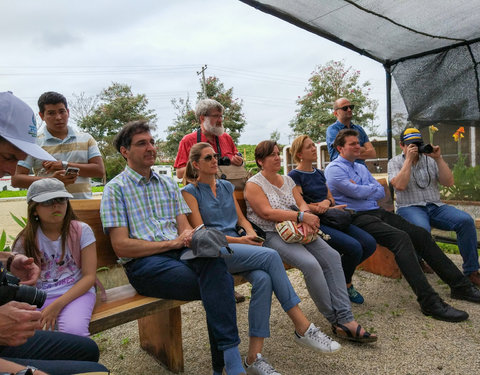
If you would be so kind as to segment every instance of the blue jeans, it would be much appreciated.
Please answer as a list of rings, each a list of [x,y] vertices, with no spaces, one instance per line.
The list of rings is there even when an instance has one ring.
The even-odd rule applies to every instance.
[[[474,221],[469,214],[454,207],[449,205],[444,205],[438,206],[432,203],[430,203],[425,206],[416,206],[402,207],[397,209],[397,213],[405,219],[410,222],[425,229],[430,233],[431,227],[443,230],[455,230],[457,237],[458,247],[463,259],[463,271],[466,276],[479,270],[479,266],[477,246],[477,234]]]
[[[351,283],[353,274],[358,265],[373,254],[376,249],[376,240],[368,233],[354,225],[349,226],[346,232],[341,231],[325,225],[321,225],[320,228],[323,232],[330,235],[331,239],[327,241],[328,244],[342,255],[342,265],[346,281],[347,284]]]
[[[124,265],[129,281],[139,294],[152,297],[182,300],[202,300],[205,309],[212,355],[212,362],[214,370],[221,371],[224,364],[222,351],[239,345],[240,341],[236,321],[236,310],[233,285],[233,279],[222,258],[198,258],[187,261],[180,260],[181,250],[176,250],[133,260]]]
[[[25,366],[30,365],[36,367],[45,372],[52,375],[63,375],[79,373],[96,372],[109,372],[106,368],[97,362],[99,358],[99,351],[95,342],[89,338],[74,335],[61,332],[43,331],[40,330],[35,332],[34,336],[28,339],[26,343],[22,345],[14,347],[0,346],[0,357],[2,358]]]
[[[296,294],[288,278],[282,261],[277,251],[272,249],[258,246],[243,244],[237,244],[233,243],[228,246],[234,251],[234,255],[224,258],[230,273],[239,273],[250,282],[252,286],[248,317],[249,321],[249,337],[270,337],[269,322],[273,290],[283,309],[287,311],[300,303],[300,299]]]

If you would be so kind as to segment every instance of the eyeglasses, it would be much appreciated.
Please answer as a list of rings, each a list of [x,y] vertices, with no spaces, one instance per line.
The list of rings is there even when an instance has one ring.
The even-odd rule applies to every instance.
[[[44,207],[48,207],[53,205],[56,204],[62,205],[67,203],[68,199],[69,198],[64,197],[60,197],[58,198],[54,198],[43,202],[39,202],[39,205]]]
[[[220,155],[219,153],[214,153],[216,154],[210,154],[206,156],[201,160],[203,160],[207,162],[213,161],[212,160],[214,157],[217,161],[219,159]]]
[[[217,115],[206,115],[206,117],[211,117],[217,119],[223,119],[224,117],[224,116],[220,114],[215,114]]]
[[[355,105],[351,104],[353,105],[342,106],[344,107],[339,107],[334,110],[336,110],[340,109],[344,111],[347,111],[347,109],[353,110],[355,107]]]

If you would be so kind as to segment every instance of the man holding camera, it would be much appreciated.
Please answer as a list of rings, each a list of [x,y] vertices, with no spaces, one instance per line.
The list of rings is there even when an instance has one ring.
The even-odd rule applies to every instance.
[[[431,227],[443,230],[453,230],[457,233],[458,246],[463,259],[463,272],[475,285],[480,286],[480,279],[477,246],[477,234],[474,221],[469,214],[441,201],[438,184],[451,187],[454,183],[454,177],[449,167],[442,157],[440,147],[424,144],[419,130],[415,128],[407,128],[400,137],[400,146],[403,152],[391,159],[388,163],[388,175],[390,183],[395,188],[397,207],[397,214],[412,223],[425,229],[430,232]]]
[[[0,294],[4,293],[8,296],[1,295],[2,300],[11,300],[0,306],[0,373],[11,373],[21,375],[68,374],[84,372],[109,372],[105,367],[97,363],[99,356],[99,350],[94,341],[88,338],[57,332],[43,331],[41,323],[41,313],[36,306],[14,300],[10,297],[15,285],[9,285],[4,277],[6,269],[19,278],[22,284],[34,286],[40,273],[39,267],[34,263],[33,258],[29,258],[24,255],[6,252],[0,252]],[[23,159],[29,155],[42,160],[55,161],[53,157],[35,143],[37,131],[35,117],[29,106],[9,92],[1,92],[0,100],[0,177],[6,174],[13,174],[18,161]]]
[[[200,124],[200,129],[192,133],[185,135],[180,142],[178,151],[174,165],[178,178],[183,178],[191,147],[195,144],[201,142],[208,142],[216,152],[220,154],[219,165],[227,165],[232,164],[238,166],[243,165],[243,158],[239,153],[230,135],[226,134],[223,125],[223,116],[224,108],[222,104],[212,99],[202,99],[197,104],[195,111],[196,117]]]

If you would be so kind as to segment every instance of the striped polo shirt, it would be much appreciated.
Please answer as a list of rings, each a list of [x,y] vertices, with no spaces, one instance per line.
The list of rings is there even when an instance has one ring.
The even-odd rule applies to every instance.
[[[87,164],[90,159],[97,156],[101,156],[97,143],[90,134],[78,132],[69,126],[67,137],[63,140],[53,136],[46,127],[38,136],[36,143],[53,156],[56,160],[78,163]],[[74,197],[74,199],[88,199],[92,197],[90,178],[78,176],[75,183],[65,187]],[[47,177],[51,175],[42,167],[42,160],[29,156],[23,161],[19,161],[18,165],[28,169],[38,176]]]

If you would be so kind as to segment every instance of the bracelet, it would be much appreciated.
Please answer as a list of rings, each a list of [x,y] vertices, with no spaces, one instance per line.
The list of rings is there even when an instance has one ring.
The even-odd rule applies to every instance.
[[[329,198],[326,199],[329,200],[330,204],[330,208],[332,206],[334,206],[335,202],[334,203],[333,199]]]
[[[299,222],[303,222],[304,214],[304,212],[300,212],[299,215]]]
[[[18,256],[18,253],[12,253],[7,260],[6,266],[6,270],[9,272],[10,272],[11,266],[14,259],[17,254]]]
[[[301,212],[299,211],[297,211],[297,213],[296,222],[299,223],[300,221],[300,216]]]

